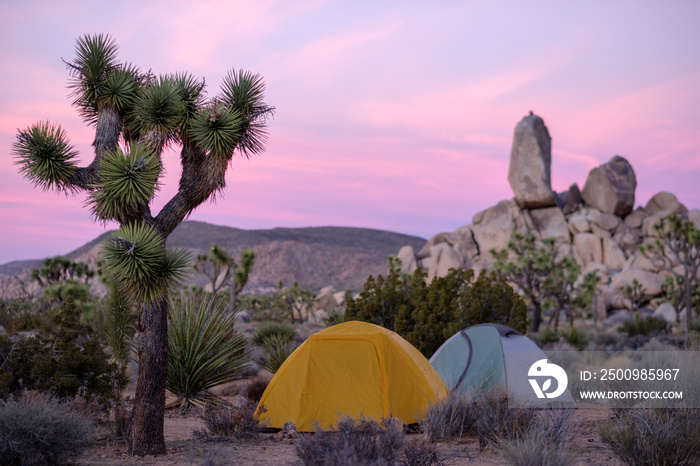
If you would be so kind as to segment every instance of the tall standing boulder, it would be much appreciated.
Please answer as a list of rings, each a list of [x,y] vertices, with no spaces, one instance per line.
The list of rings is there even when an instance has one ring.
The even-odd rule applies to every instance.
[[[556,198],[551,187],[551,138],[543,120],[530,112],[529,116],[524,117],[517,125],[515,129],[509,167],[508,180],[515,196],[516,201],[521,209],[532,209],[556,206]]]
[[[614,156],[610,161],[591,170],[581,193],[583,199],[588,205],[608,214],[613,214],[619,217],[624,217],[633,211],[635,199],[636,177],[631,165],[624,157]]]

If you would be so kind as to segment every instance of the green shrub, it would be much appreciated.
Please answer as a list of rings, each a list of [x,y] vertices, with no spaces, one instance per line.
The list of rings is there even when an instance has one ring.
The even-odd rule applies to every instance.
[[[551,343],[555,343],[559,342],[560,337],[558,332],[550,327],[546,327],[545,329],[540,332],[537,338],[538,343],[542,346]]]
[[[263,339],[263,347],[265,354],[259,361],[260,365],[270,372],[274,374],[292,353],[296,347],[283,336],[275,334],[273,334]]]
[[[0,372],[0,398],[25,390],[37,390],[52,394],[62,399],[75,397],[80,391],[89,401],[95,399],[106,404],[120,395],[113,390],[115,382],[124,380],[124,372],[115,364],[110,361],[110,357],[103,349],[99,341],[88,327],[80,324],[79,315],[72,301],[68,300],[52,317],[51,324],[32,337],[23,338],[0,335],[0,360],[4,361],[4,370]]]
[[[335,431],[328,431],[318,428],[314,436],[302,436],[295,442],[295,447],[298,458],[307,466],[340,465],[390,465],[397,464],[404,440],[403,426],[394,419],[385,420],[381,425],[372,420],[364,418],[357,420],[344,416],[339,422]]]
[[[380,275],[376,281],[370,276],[357,299],[349,298],[346,302],[345,320],[360,320],[380,325],[396,332],[412,344],[426,357],[430,357],[440,345],[456,332],[471,325],[488,322],[506,325],[524,333],[526,329],[526,306],[522,299],[499,274],[482,272],[477,279],[472,270],[452,270],[444,277],[436,277],[428,285],[426,273],[418,269],[410,282],[402,280],[400,274],[392,269],[385,279]]]
[[[0,464],[22,466],[52,464],[65,464],[69,457],[79,454],[92,440],[93,423],[89,418],[69,410],[55,399],[37,394],[25,395],[18,400],[10,399],[0,402]]]
[[[212,309],[211,304],[205,300],[201,302],[198,308],[193,307],[189,301],[185,300],[178,304],[174,303],[170,307],[170,324],[168,328],[168,350],[166,388],[178,397],[177,405],[186,408],[190,405],[203,407],[207,401],[216,401],[217,397],[210,392],[212,388],[239,379],[249,360],[246,351],[246,342],[244,336],[234,332],[235,314],[230,313],[228,309],[216,304]]]
[[[419,421],[420,426],[427,439],[434,441],[454,437],[461,437],[473,432],[476,421],[472,398],[455,391],[451,391],[447,397],[428,407],[425,417]]]
[[[270,381],[262,377],[255,377],[246,384],[241,393],[245,398],[253,402],[258,403],[262,397]]]
[[[564,338],[568,343],[579,351],[583,351],[587,347],[588,343],[588,337],[586,333],[582,330],[575,326],[571,326],[568,330],[560,330],[560,336]]]
[[[665,320],[651,316],[645,318],[641,318],[640,313],[636,311],[634,321],[625,321],[618,329],[619,332],[626,333],[631,337],[639,335],[647,336],[668,331],[668,324]]]
[[[598,430],[603,441],[609,444],[614,452],[625,465],[685,465],[696,464],[700,454],[700,427],[695,409],[681,408],[676,409],[658,408],[657,409],[621,410],[618,417],[602,425]]]
[[[265,341],[272,336],[275,336],[284,341],[285,343],[290,342],[295,339],[297,335],[295,330],[289,325],[285,323],[270,322],[262,325],[255,333],[250,341],[255,345],[260,346],[264,346]]]

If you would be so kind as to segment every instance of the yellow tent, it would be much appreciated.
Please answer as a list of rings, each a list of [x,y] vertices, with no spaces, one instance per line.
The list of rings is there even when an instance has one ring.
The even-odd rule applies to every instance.
[[[324,430],[336,425],[342,415],[354,417],[365,416],[379,421],[390,416],[401,419],[405,425],[413,423],[426,412],[428,405],[446,396],[447,390],[442,380],[421,353],[397,334],[384,328],[364,322],[352,321],[332,326],[313,335],[292,353],[272,378],[257,407],[264,406],[268,410],[259,417],[268,422],[268,427],[281,428],[285,422],[292,421],[300,431],[313,431],[316,422]]]

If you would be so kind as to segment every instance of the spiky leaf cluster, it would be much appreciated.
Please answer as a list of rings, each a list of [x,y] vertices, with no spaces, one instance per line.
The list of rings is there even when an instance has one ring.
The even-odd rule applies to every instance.
[[[151,133],[151,139],[145,142],[154,150],[160,149],[163,145],[174,141],[178,131],[185,118],[185,106],[180,96],[180,91],[176,83],[166,77],[161,77],[153,80],[144,87],[136,102],[136,112],[134,124],[139,133],[144,134]]]
[[[181,100],[183,108],[183,112],[182,127],[185,133],[189,130],[192,121],[195,117],[204,103],[204,89],[205,85],[204,81],[200,81],[195,78],[189,73],[176,73],[168,77],[173,83]]]
[[[92,125],[96,123],[98,115],[100,97],[103,95],[105,83],[109,74],[118,67],[117,58],[118,47],[114,38],[105,34],[89,35],[78,38],[76,45],[76,57],[74,61],[67,64],[72,73],[72,78],[69,84],[74,99],[73,104],[78,108],[79,112],[85,121]]]
[[[141,207],[148,204],[158,187],[158,179],[162,169],[161,161],[159,157],[141,145],[133,145],[128,153],[124,153],[121,149],[108,153],[100,162],[99,168],[100,182],[96,185],[90,201],[92,211],[96,218],[103,221],[116,220],[122,223],[130,223],[138,213]]]
[[[215,101],[201,110],[193,120],[190,129],[189,133],[195,143],[200,147],[215,157],[226,160],[230,159],[238,143],[242,137],[240,114],[230,107]]]
[[[152,302],[163,297],[169,289],[182,282],[190,266],[189,257],[185,251],[164,248],[162,238],[153,227],[143,224],[130,224],[124,226],[103,244],[103,256],[105,263],[107,276],[124,292],[137,302]]]
[[[34,185],[46,190],[53,188],[58,190],[71,191],[70,178],[77,168],[73,161],[78,154],[75,148],[69,143],[64,131],[60,126],[47,122],[40,122],[24,130],[20,130],[11,150],[17,159],[15,163],[20,166],[20,172],[31,181]]]
[[[239,379],[243,369],[249,360],[246,350],[246,340],[241,334],[233,333],[235,314],[230,313],[218,303],[202,300],[198,308],[193,304],[191,300],[170,304],[170,323],[168,330],[168,351],[166,388],[177,396],[181,403],[203,407],[207,401],[216,401],[210,390],[219,385]]]
[[[248,71],[241,70],[237,71],[233,70],[228,73],[222,84],[222,100],[240,114],[242,119],[242,136],[237,148],[247,157],[253,154],[260,154],[263,150],[267,139],[266,118],[274,113],[274,108],[265,104],[263,100],[265,85],[261,76]]]

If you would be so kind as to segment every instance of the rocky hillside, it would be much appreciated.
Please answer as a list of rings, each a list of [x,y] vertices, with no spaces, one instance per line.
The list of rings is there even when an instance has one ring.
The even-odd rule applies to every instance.
[[[623,157],[615,156],[608,162],[591,170],[582,190],[574,182],[566,192],[556,194],[551,187],[551,137],[541,117],[531,114],[520,121],[515,129],[508,175],[514,198],[505,200],[474,215],[472,222],[453,231],[436,234],[419,250],[407,245],[397,253],[407,273],[419,267],[428,272],[430,278],[445,275],[450,268],[473,268],[478,270],[491,268],[494,259],[488,251],[505,249],[513,232],[532,233],[539,238],[555,238],[561,254],[569,255],[582,266],[583,273],[596,270],[602,278],[598,291],[601,297],[596,313],[602,320],[610,311],[630,306],[620,291],[637,279],[652,297],[660,295],[665,276],[638,252],[640,244],[652,241],[655,235],[654,225],[662,218],[674,212],[692,221],[700,229],[700,210],[687,208],[670,192],[661,192],[652,197],[646,205],[635,208],[636,177],[632,165]],[[674,319],[675,313],[667,308],[659,310],[664,317]]]
[[[255,291],[275,287],[281,278],[288,286],[297,280],[301,286],[317,290],[330,284],[338,289],[360,289],[369,274],[386,273],[388,255],[395,252],[401,245],[408,244],[415,248],[421,248],[427,240],[418,237],[371,229],[340,227],[280,228],[265,230],[245,230],[193,221],[182,223],[169,237],[168,246],[186,248],[195,258],[197,254],[207,253],[211,244],[215,243],[227,250],[234,257],[238,257],[243,249],[253,249],[256,253],[256,261],[246,291]],[[0,266],[0,293],[4,298],[19,294],[19,279],[27,279],[28,269],[39,266],[42,261],[17,261]],[[110,233],[106,233],[65,256],[73,260],[86,262],[93,265],[98,260],[102,241]],[[204,275],[196,275],[191,278],[196,283],[202,285],[208,281]]]

